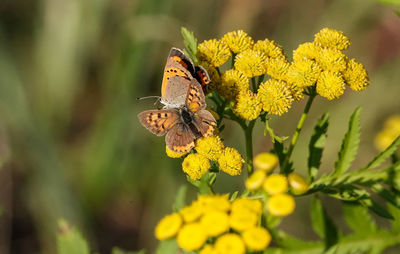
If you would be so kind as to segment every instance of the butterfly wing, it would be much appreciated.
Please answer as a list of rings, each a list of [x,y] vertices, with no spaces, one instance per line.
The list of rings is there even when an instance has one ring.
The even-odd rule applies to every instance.
[[[176,124],[168,131],[168,132],[165,139],[166,139],[166,144],[169,149],[175,152],[180,153],[186,153],[188,152],[195,146],[194,141],[196,137],[190,129],[189,126],[181,122]]]
[[[179,76],[174,76],[170,77],[167,77],[168,85],[167,83],[167,88],[164,93],[161,99],[161,103],[165,104],[165,108],[178,108],[186,104],[185,103],[185,102],[187,94],[191,81],[183,77]]]
[[[208,89],[208,87],[210,83],[211,82],[208,74],[206,70],[201,66],[195,66],[195,71],[194,76],[201,85],[204,93],[207,93]]]
[[[203,137],[207,137],[212,135],[217,125],[216,121],[212,114],[207,110],[203,109],[194,114],[194,119],[193,123],[198,131]]]
[[[188,90],[185,102],[186,107],[191,111],[193,112],[197,112],[198,111],[206,108],[205,96],[202,89],[200,84],[199,83],[196,79],[192,79]]]
[[[139,120],[144,127],[157,136],[161,136],[168,132],[172,128],[179,122],[179,116],[177,110],[168,110],[165,109],[161,110],[150,110],[144,111],[138,114]]]

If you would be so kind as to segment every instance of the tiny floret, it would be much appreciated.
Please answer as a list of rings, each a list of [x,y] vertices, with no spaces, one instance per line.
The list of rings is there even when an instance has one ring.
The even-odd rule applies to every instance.
[[[186,157],[182,163],[182,169],[185,173],[189,175],[189,177],[193,180],[197,180],[201,178],[209,169],[211,165],[209,161],[206,157],[202,155],[197,153],[198,154],[190,154]]]
[[[327,98],[329,100],[337,99],[338,98],[342,95],[343,95],[345,88],[345,83],[343,79],[343,76],[339,73],[332,72],[328,71],[323,71],[325,72],[322,72],[318,80],[316,88],[317,93],[323,97]]]
[[[261,251],[267,248],[271,240],[271,236],[270,234],[265,228],[261,227],[253,227],[242,232],[242,236],[245,243],[248,248],[249,249],[253,251]]]
[[[266,177],[266,173],[265,172],[261,170],[257,170],[251,175],[247,178],[245,183],[246,189],[251,190],[255,190],[259,189],[262,185]]]
[[[270,79],[265,82],[261,84],[258,90],[258,98],[259,96],[264,111],[268,112],[270,114],[281,115],[287,112],[291,106],[294,100],[292,96],[292,92],[286,82],[273,79]]]
[[[236,31],[230,32],[224,35],[222,39],[223,42],[227,44],[231,51],[235,53],[239,53],[245,50],[250,49],[253,47],[254,42],[252,38],[245,32],[242,30],[238,30]]]
[[[253,120],[257,118],[260,114],[262,109],[262,105],[259,96],[258,96],[249,90],[242,92],[236,97],[236,103],[233,110],[236,115],[243,119],[248,120]]]
[[[294,61],[291,65],[288,70],[287,76],[289,84],[290,83],[292,83],[299,87],[305,87],[309,86],[314,85],[318,78],[321,72],[321,69],[318,64],[313,61],[314,60],[307,59],[303,59],[298,61]]]
[[[322,49],[319,56],[316,60],[316,61],[320,66],[323,70],[327,70],[333,72],[340,72],[345,70],[346,69],[346,65],[345,56],[341,51],[334,49],[328,48],[324,48],[326,49]]]
[[[177,242],[179,247],[187,251],[190,251],[197,250],[202,247],[202,246],[205,242],[207,238],[207,236],[203,228],[200,223],[190,223],[192,224],[187,224],[183,226],[181,230],[179,232],[177,238]]]
[[[231,233],[226,233],[228,234],[223,235],[216,240],[215,247],[216,253],[233,254],[244,254],[246,251],[245,245],[242,239],[239,235]]]
[[[288,179],[291,191],[293,194],[300,195],[304,193],[308,190],[309,186],[307,182],[303,177],[296,173],[291,173],[288,175]]]
[[[296,61],[300,61],[306,59],[314,60],[318,58],[321,54],[321,52],[322,48],[313,43],[309,42],[305,42],[307,43],[300,44],[297,49],[293,51],[293,60]]]
[[[162,240],[168,239],[173,237],[176,235],[182,224],[182,219],[180,215],[176,213],[165,216],[163,219],[160,220],[155,229],[155,235],[157,239]]]
[[[267,209],[269,213],[275,216],[286,216],[290,214],[294,211],[295,207],[295,202],[292,196],[291,196],[287,194],[276,194],[278,195],[274,195],[268,199],[267,205]]]
[[[234,68],[242,72],[246,77],[250,78],[261,75],[265,73],[265,62],[267,58],[263,52],[249,49],[242,52],[237,55],[236,54]]]
[[[266,62],[266,73],[271,77],[275,79],[286,81],[287,81],[287,73],[290,66],[290,64],[286,59],[282,58],[276,58],[274,59],[268,59]]]
[[[263,187],[263,188],[268,194],[273,195],[283,193],[287,191],[288,187],[288,183],[287,179],[284,175],[280,174],[273,174],[269,176],[268,176],[264,182]]]
[[[360,91],[365,89],[369,84],[369,80],[368,75],[366,70],[362,64],[354,60],[356,59],[352,59],[348,61],[346,70],[343,72],[343,76],[345,80],[347,85],[353,90],[356,91]]]
[[[219,136],[213,135],[212,136],[206,137],[201,138],[196,141],[196,146],[195,148],[198,153],[204,156],[210,160],[217,160],[224,148],[224,145]]]
[[[253,50],[259,51],[264,53],[266,57],[274,59],[277,58],[285,58],[285,56],[284,54],[281,46],[276,44],[274,41],[267,39],[263,40],[260,40],[255,43],[253,47]]]
[[[229,218],[227,214],[228,213],[217,211],[212,211],[207,213],[202,217],[200,222],[208,236],[213,237],[217,236],[229,230]]]
[[[239,71],[235,69],[229,69],[222,74],[221,83],[221,85],[217,88],[219,93],[226,99],[235,100],[236,96],[241,92],[246,91],[249,89],[249,80],[250,79],[245,76]]]
[[[315,36],[314,43],[322,47],[332,48],[340,50],[343,50],[347,49],[350,45],[350,41],[348,37],[343,34],[343,32],[337,30],[326,28],[324,28],[318,32]]]
[[[264,152],[266,153],[261,153],[254,157],[254,166],[256,169],[268,172],[274,169],[278,164],[278,157],[274,154]]]
[[[233,176],[241,174],[244,161],[241,155],[236,149],[228,147],[226,147],[218,159],[218,162],[221,170],[228,174]]]
[[[221,41],[220,40],[212,39],[213,40],[209,40],[205,41],[198,45],[197,57],[198,57],[200,61],[204,61],[209,63],[215,67],[219,67],[223,65],[231,56],[231,53],[227,45]]]

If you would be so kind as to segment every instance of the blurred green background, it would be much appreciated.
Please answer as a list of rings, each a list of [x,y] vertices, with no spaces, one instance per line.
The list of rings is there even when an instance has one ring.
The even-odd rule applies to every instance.
[[[108,254],[114,245],[129,250],[154,249],[157,243],[153,236],[153,227],[163,215],[170,212],[176,190],[186,181],[178,160],[166,157],[164,139],[151,134],[140,125],[135,115],[142,110],[153,108],[153,101],[137,101],[136,97],[159,95],[163,69],[168,52],[172,46],[183,48],[180,27],[184,26],[193,31],[200,41],[221,36],[225,33],[237,29],[245,29],[255,40],[267,37],[282,45],[288,57],[298,44],[313,40],[313,35],[325,26],[341,30],[351,39],[352,44],[346,54],[365,64],[372,83],[367,90],[357,93],[347,90],[339,100],[329,101],[318,97],[294,153],[295,168],[305,176],[307,145],[313,124],[324,111],[331,111],[331,119],[327,147],[323,159],[323,169],[328,170],[332,166],[350,115],[356,106],[362,106],[362,146],[354,167],[364,164],[376,153],[372,141],[387,116],[400,111],[400,18],[396,16],[397,7],[370,0],[230,0],[219,1],[164,0],[1,0],[0,5],[0,163],[0,253],[55,253],[55,235],[57,231],[57,219],[63,217],[81,229],[95,251]],[[298,198],[295,214],[288,217],[282,225],[285,230],[305,239],[316,239],[310,229],[308,198]],[[281,117],[273,117],[272,125],[279,135],[291,135],[304,106],[302,102],[294,104],[292,110]],[[235,147],[243,152],[244,136],[235,124],[227,121],[227,128],[222,134],[226,145]],[[217,192],[227,192],[243,188],[243,177],[231,177],[221,174],[217,182]],[[260,123],[256,126],[254,137],[255,153],[267,151],[271,148],[270,138],[262,135],[263,127]],[[340,207],[329,199],[331,216],[341,225]],[[189,187],[191,198],[195,193],[194,187]]]

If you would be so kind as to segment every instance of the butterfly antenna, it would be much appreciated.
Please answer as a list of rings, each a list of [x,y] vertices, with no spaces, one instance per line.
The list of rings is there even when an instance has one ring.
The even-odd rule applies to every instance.
[[[138,97],[137,100],[140,100],[152,98],[157,98],[157,99],[156,103],[157,102],[162,98],[159,96],[147,96],[145,97]]]

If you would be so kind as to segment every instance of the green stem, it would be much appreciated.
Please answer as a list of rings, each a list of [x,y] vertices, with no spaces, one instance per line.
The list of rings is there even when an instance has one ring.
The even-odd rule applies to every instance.
[[[283,164],[282,162],[281,172],[286,174],[291,172],[288,171],[290,170],[288,166],[292,152],[298,140],[300,132],[301,132],[302,128],[307,117],[311,106],[314,99],[316,95],[315,86],[311,87],[310,87],[308,95],[310,95],[309,96],[308,100],[301,117],[299,121],[295,132],[292,138],[290,145],[288,149]]]
[[[252,135],[253,130],[256,120],[251,120],[248,125],[244,130],[245,134],[246,150],[246,158],[247,164],[248,176],[250,176],[253,172],[253,154]]]

